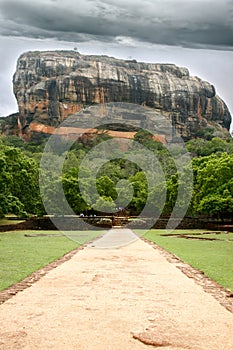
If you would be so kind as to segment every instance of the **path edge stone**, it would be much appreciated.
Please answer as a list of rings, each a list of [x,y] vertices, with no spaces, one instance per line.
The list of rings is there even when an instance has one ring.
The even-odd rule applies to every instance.
[[[30,287],[44,276],[50,272],[48,271],[50,271],[56,268],[60,265],[71,259],[73,256],[93,242],[101,237],[101,235],[92,240],[88,242],[87,242],[71,251],[65,254],[58,259],[54,261],[35,271],[31,274],[22,280],[12,285],[1,291],[0,292],[0,305],[2,304],[13,297],[20,292]]]
[[[160,246],[153,242],[143,237],[140,238],[145,242],[150,245],[156,250],[157,250],[165,257],[168,262],[173,264],[183,273],[189,278],[192,278],[195,282],[197,284],[202,287],[205,292],[211,294],[220,304],[222,306],[227,310],[233,314],[233,292],[225,288],[210,278],[206,276],[204,272],[200,270],[194,268],[174,254],[166,250]]]

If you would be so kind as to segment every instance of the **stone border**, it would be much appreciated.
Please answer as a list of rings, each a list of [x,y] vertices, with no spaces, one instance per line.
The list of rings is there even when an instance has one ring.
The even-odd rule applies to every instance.
[[[224,307],[230,312],[233,313],[233,292],[223,287],[208,277],[200,270],[194,268],[186,263],[174,254],[169,252],[155,243],[146,239],[145,237],[140,238],[146,243],[150,245],[155,249],[159,251],[166,259],[169,263],[173,263],[179,269],[189,278],[194,279],[195,283],[201,286],[205,292],[210,294]]]

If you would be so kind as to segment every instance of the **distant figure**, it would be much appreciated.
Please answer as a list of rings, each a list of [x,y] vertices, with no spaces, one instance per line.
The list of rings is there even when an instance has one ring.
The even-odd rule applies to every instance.
[[[84,214],[82,213],[81,212],[80,217],[84,217]]]

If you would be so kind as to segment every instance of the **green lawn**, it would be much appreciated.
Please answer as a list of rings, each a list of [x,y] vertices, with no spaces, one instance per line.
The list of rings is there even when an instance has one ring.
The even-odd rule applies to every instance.
[[[167,235],[165,230],[151,230],[143,236],[147,239],[154,242],[168,251],[176,255],[190,265],[204,272],[207,276],[216,281],[223,286],[233,291],[233,233],[210,234],[198,235],[204,231],[198,230],[174,230],[172,236]],[[174,236],[180,234],[186,234],[194,238],[214,238],[217,240],[209,241],[200,239],[188,239]]]
[[[15,283],[22,280],[36,270],[59,258],[68,252],[76,248],[80,245],[102,234],[103,231],[66,232],[70,239],[63,235],[58,236],[60,231],[30,231],[20,231],[0,233],[0,291]],[[225,287],[233,291],[233,233],[210,234],[198,235],[204,231],[198,230],[177,230],[173,231],[173,236],[168,236],[165,230],[152,230],[145,234],[145,238],[154,242],[160,246],[173,253],[192,266],[205,272],[205,274]],[[174,235],[185,234],[194,238],[215,238],[215,241],[195,240],[192,239],[178,238]],[[30,235],[34,235],[43,234],[43,236],[29,237],[25,237],[25,234]]]
[[[7,288],[7,287],[20,281],[35,271],[51,262],[56,260],[68,252],[75,249],[82,244],[101,234],[101,231],[83,231],[78,234],[74,232],[73,233],[69,232],[69,236],[73,237],[74,241],[59,233],[59,231],[16,231],[0,233],[0,290]],[[43,234],[43,236],[27,237],[25,235],[34,235]]]

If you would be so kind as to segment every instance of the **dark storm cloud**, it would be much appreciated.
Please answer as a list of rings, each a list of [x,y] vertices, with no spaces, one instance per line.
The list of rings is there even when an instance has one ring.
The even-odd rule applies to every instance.
[[[192,1],[188,0],[123,0],[68,0],[64,1],[56,0],[27,1],[23,0],[14,1],[8,0],[0,0],[0,34],[6,36],[21,36],[33,38],[54,38],[67,41],[85,41],[89,39],[96,39],[102,41],[118,41],[122,38],[130,38],[151,43],[169,45],[175,45],[187,47],[196,47],[233,50],[233,0],[196,0]]]

